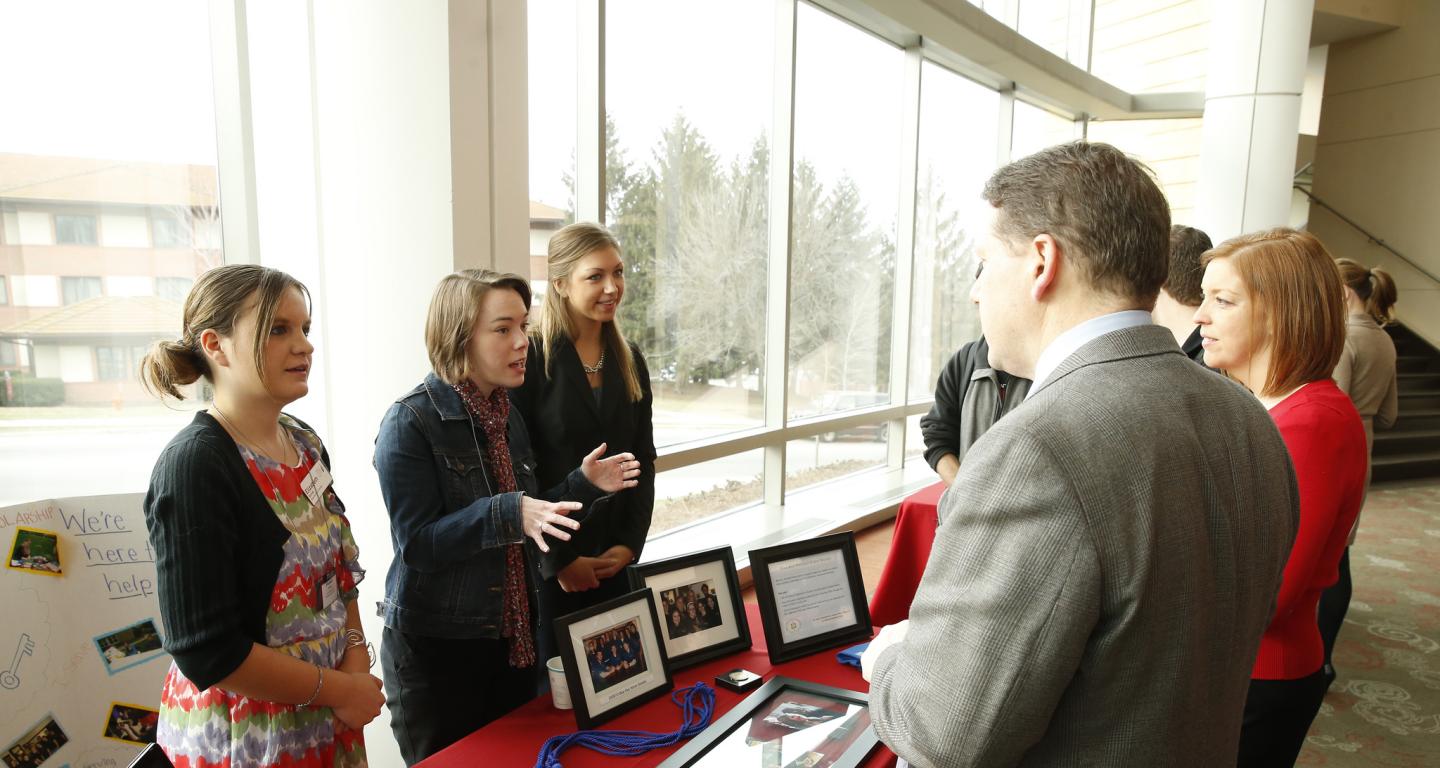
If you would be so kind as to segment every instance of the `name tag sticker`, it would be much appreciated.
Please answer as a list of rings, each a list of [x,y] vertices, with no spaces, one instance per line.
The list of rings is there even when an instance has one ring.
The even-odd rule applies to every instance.
[[[331,572],[320,585],[321,589],[320,602],[322,608],[328,608],[340,597],[339,593],[338,578],[336,573]]]
[[[333,480],[323,461],[317,461],[310,469],[306,476],[301,481],[301,488],[312,505],[324,508],[324,492],[332,485]]]

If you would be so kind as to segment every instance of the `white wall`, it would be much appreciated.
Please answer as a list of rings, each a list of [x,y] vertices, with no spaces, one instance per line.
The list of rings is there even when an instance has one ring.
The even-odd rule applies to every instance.
[[[108,296],[125,297],[146,296],[155,295],[155,277],[140,275],[112,275],[103,277],[105,287],[104,294]]]
[[[1440,276],[1440,251],[1433,245],[1433,222],[1440,199],[1440,61],[1440,48],[1434,41],[1440,25],[1440,2],[1409,2],[1399,29],[1330,44],[1325,76],[1324,95],[1315,159],[1314,194],[1433,275]],[[1396,310],[1401,320],[1432,343],[1440,346],[1440,284],[1379,246],[1317,204],[1310,209],[1310,228],[1333,254],[1389,270],[1400,289]]]
[[[56,275],[47,275],[27,274],[27,275],[10,275],[12,302],[15,306],[54,307],[60,305],[60,281]]]
[[[35,365],[35,375],[40,378],[59,378],[61,374],[61,361],[59,348],[52,345],[36,345],[34,349]]]
[[[428,368],[423,342],[424,312],[436,281],[453,269],[451,209],[447,6],[435,0],[402,4],[372,0],[361,2],[330,0],[315,3],[315,90],[321,284],[317,321],[326,355],[319,363],[327,379],[344,384],[327,389],[325,403],[334,470],[368,574],[361,588],[360,604],[367,636],[378,645],[383,628],[374,608],[383,597],[385,575],[392,557],[388,521],[371,463],[375,433],[387,406],[419,381]],[[386,712],[367,728],[370,764],[383,767],[401,764]]]
[[[64,345],[58,347],[59,373],[61,379],[67,383],[91,382],[96,380],[93,350],[88,346]]]
[[[148,248],[150,244],[149,221],[147,216],[141,215],[119,214],[106,213],[100,216],[100,236],[101,244],[108,247],[127,247]]]
[[[20,242],[20,237],[19,222],[17,213],[13,211],[6,211],[0,214],[0,228],[3,228],[3,235],[0,235],[0,241],[9,244],[16,244]]]
[[[21,245],[49,245],[54,244],[54,234],[51,215],[47,212],[27,211],[18,211],[18,240]]]

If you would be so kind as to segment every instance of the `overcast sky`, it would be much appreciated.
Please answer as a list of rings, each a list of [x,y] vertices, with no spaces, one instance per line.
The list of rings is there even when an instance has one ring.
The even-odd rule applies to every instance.
[[[5,73],[0,100],[0,152],[212,164],[216,157],[207,2],[185,0],[0,0],[0,73]]]

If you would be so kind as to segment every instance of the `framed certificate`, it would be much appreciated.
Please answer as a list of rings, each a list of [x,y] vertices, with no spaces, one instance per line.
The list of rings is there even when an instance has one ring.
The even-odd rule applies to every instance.
[[[661,768],[734,768],[753,765],[759,768],[852,768],[861,764],[879,742],[871,723],[867,694],[781,677],[773,678],[661,764]]]
[[[847,531],[814,539],[750,551],[751,569],[771,663],[777,664],[845,643],[869,640],[872,629],[853,533]]]
[[[648,590],[637,591],[555,619],[555,631],[578,728],[586,730],[671,690],[673,683],[664,646],[658,634],[652,593]]]
[[[732,550],[727,546],[635,566],[630,569],[631,588],[650,590],[653,594],[663,641],[673,670],[738,651],[751,648],[751,634],[742,600]]]

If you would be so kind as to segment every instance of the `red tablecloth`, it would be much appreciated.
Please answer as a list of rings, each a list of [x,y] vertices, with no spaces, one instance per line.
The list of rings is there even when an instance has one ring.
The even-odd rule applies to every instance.
[[[870,604],[872,623],[877,629],[907,619],[911,603],[923,575],[934,540],[938,523],[937,510],[939,499],[946,486],[943,482],[938,482],[907,497],[899,508],[890,550]]]
[[[533,766],[545,739],[577,730],[572,711],[555,709],[547,693],[418,764],[424,768],[471,768],[475,766]],[[753,639],[753,649],[679,671],[673,680],[677,690],[702,680],[717,689],[715,720],[753,692],[737,693],[714,686],[714,676],[740,666],[765,676],[779,675],[864,692],[869,688],[858,669],[837,663],[835,655],[845,645],[771,668],[757,606],[749,604],[746,609]],[[680,711],[667,694],[600,726],[606,729],[638,729],[662,732],[675,730],[680,726]],[[584,748],[571,748],[560,757],[566,768],[602,767],[609,768],[654,766],[679,749],[678,745],[637,756],[602,755]],[[877,768],[894,765],[894,756],[881,744],[866,762],[864,768]]]

